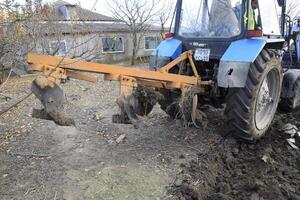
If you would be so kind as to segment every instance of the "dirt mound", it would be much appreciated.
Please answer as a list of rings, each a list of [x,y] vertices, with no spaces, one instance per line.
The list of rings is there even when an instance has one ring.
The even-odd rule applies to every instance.
[[[230,199],[294,199],[300,199],[300,161],[299,150],[292,149],[285,140],[290,136],[280,131],[279,131],[283,124],[287,122],[294,122],[297,126],[297,115],[282,115],[277,117],[273,126],[266,137],[254,144],[246,144],[227,137],[220,141],[216,144],[212,143],[205,153],[198,154],[198,160],[192,160],[186,165],[181,166],[182,173],[177,175],[176,179],[168,191],[175,196],[174,199],[185,199],[189,200],[208,199],[214,200],[219,199],[227,200]]]

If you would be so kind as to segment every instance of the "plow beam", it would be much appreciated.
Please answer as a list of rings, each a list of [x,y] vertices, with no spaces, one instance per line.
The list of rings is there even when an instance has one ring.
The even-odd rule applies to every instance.
[[[208,82],[203,81],[197,76],[188,76],[168,73],[162,70],[165,68],[161,68],[162,71],[151,71],[133,67],[127,67],[104,64],[95,63],[76,60],[74,59],[43,55],[33,54],[29,54],[27,58],[27,62],[35,65],[30,69],[38,71],[44,71],[45,75],[49,75],[45,73],[47,66],[49,67],[60,68],[68,71],[69,70],[85,72],[90,72],[95,73],[104,74],[106,80],[112,80],[119,81],[122,76],[135,77],[133,78],[138,79],[151,80],[162,84],[171,85],[170,88],[180,89],[182,85],[208,85]],[[189,56],[182,56],[181,59],[175,60],[177,61],[167,66],[168,70],[176,65],[188,57]],[[187,52],[182,55],[189,54]]]

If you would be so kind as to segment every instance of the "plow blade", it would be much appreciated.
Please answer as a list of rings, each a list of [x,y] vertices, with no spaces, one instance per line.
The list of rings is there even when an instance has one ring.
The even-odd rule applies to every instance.
[[[41,118],[46,119],[53,119],[56,123],[60,125],[67,126],[75,125],[75,123],[73,119],[64,116],[63,112],[64,94],[61,88],[55,83],[49,83],[47,79],[43,77],[37,77],[33,82],[31,88],[31,90],[35,96],[39,99],[42,104],[44,108],[44,109],[40,110],[34,109],[32,115],[33,113],[33,117]]]
[[[116,102],[118,105],[120,109],[121,113],[119,114],[113,115],[112,119],[113,123],[132,124],[137,128],[138,127],[140,122],[138,116],[147,116],[152,110],[154,106],[158,101],[161,97],[161,95],[152,88],[142,87],[144,86],[137,86],[139,87],[135,88],[132,94],[127,96],[122,96],[122,95],[118,98]]]

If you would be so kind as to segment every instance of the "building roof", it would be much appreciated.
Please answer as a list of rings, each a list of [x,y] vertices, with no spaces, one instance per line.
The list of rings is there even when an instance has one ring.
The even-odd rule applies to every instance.
[[[125,32],[129,32],[129,28],[126,24],[121,21],[117,19],[94,12],[83,8],[78,5],[69,3],[62,0],[58,0],[48,6],[49,10],[47,8],[45,12],[49,14],[44,16],[46,17],[43,24],[42,22],[41,32],[42,31],[46,34],[55,34],[59,33],[64,34],[76,34],[97,33],[118,32],[116,33]],[[160,26],[150,26],[149,31],[160,31]]]
[[[53,9],[54,13],[52,13],[51,20],[56,21],[111,21],[115,22],[120,21],[114,18],[97,13],[87,9],[85,9],[76,4],[72,4],[64,1],[62,0],[57,0],[50,5]]]
[[[92,33],[110,33],[108,32],[115,33],[122,33],[129,32],[129,27],[125,24],[121,22],[109,23],[84,22],[80,23],[81,22],[72,23],[66,22],[60,23],[58,22],[49,26],[47,23],[43,24],[44,25],[43,30],[47,34],[54,34],[58,33],[65,34],[76,34],[81,33],[79,34]],[[151,26],[148,31],[154,31],[158,32],[160,31],[160,27],[158,26]]]

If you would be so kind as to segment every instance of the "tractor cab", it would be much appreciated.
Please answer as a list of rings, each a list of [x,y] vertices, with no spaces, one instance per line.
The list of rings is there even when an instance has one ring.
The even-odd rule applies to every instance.
[[[241,40],[247,38],[260,38],[274,48],[281,49],[284,42],[281,32],[279,19],[280,13],[278,12],[280,7],[276,1],[252,0],[204,0],[198,1],[182,0],[178,0],[174,33],[174,37],[182,42],[183,51],[192,49],[203,48],[210,49],[209,54],[210,59],[221,59],[230,45],[235,41]],[[206,54],[209,52],[204,50],[205,51],[196,51],[200,54]],[[196,58],[202,59],[198,54]]]
[[[218,86],[225,88],[238,87],[244,87],[247,73],[250,65],[257,57],[263,48],[274,49],[282,49],[285,42],[280,26],[280,8],[285,9],[284,3],[279,1],[251,0],[200,0],[196,1],[184,0],[177,0],[174,32],[171,37],[163,41],[152,55],[150,62],[150,69],[154,70],[177,58],[183,52],[191,50],[194,51],[194,57],[198,70],[204,79],[211,80],[214,74],[213,69],[217,65],[219,71]],[[230,71],[234,73],[227,73]]]

